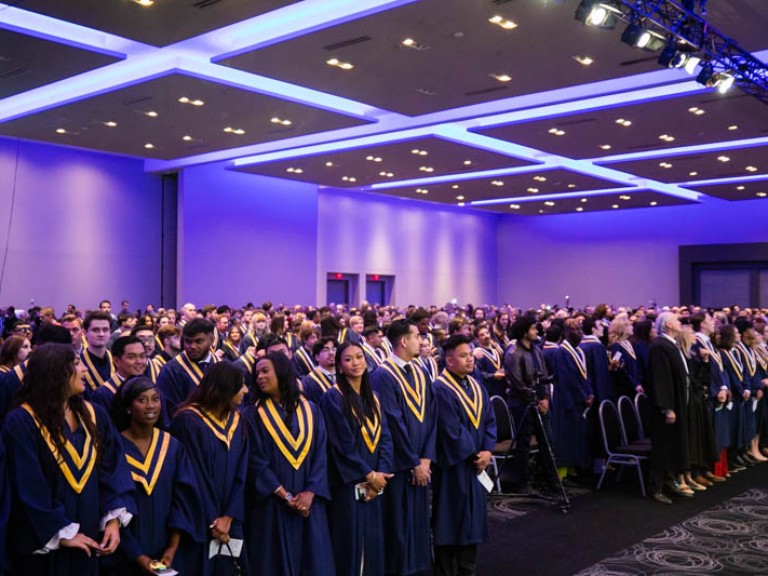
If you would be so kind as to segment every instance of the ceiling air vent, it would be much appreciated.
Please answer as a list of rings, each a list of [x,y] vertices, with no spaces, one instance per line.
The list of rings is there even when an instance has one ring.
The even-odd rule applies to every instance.
[[[13,70],[0,74],[0,81],[9,80],[29,72],[29,69],[25,67],[20,67],[22,68],[17,68]]]
[[[202,9],[207,8],[222,1],[223,0],[200,0],[198,1],[193,3],[194,8]]]
[[[350,39],[336,43],[325,46],[324,49],[327,51],[332,51],[354,45],[366,42],[371,40],[372,38],[368,36],[362,36]]]
[[[497,86],[473,91],[467,92],[463,95],[467,96],[471,96],[482,95],[508,89],[508,86]]]

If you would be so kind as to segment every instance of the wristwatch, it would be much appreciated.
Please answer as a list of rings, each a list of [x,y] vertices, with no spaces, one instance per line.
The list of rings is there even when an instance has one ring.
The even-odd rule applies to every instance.
[[[289,502],[295,497],[289,492],[287,490],[283,498],[286,502]]]

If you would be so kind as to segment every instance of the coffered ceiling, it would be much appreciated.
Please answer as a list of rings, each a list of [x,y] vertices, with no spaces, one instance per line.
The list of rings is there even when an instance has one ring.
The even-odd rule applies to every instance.
[[[318,184],[510,214],[534,215],[652,207],[685,203],[734,201],[765,197],[768,184],[768,106],[736,89],[722,95],[703,87],[684,71],[660,68],[657,54],[632,48],[620,42],[621,30],[590,29],[574,19],[576,0],[156,0],[23,0],[0,5],[0,135],[145,158],[148,172],[168,172],[203,163],[222,162],[234,170]],[[768,61],[768,18],[764,0],[709,0],[707,21],[764,61]]]

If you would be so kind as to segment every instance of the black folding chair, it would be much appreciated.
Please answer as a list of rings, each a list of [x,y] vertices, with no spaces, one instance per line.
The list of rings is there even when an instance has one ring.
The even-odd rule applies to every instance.
[[[624,444],[643,443],[650,443],[650,438],[643,438],[642,433],[642,426],[633,401],[629,396],[621,396],[618,401],[618,409],[623,431]]]
[[[599,417],[604,446],[607,457],[606,463],[597,486],[598,491],[600,489],[610,465],[623,467],[632,466],[637,469],[642,495],[647,496],[641,463],[650,457],[650,444],[627,444],[624,440],[622,427],[617,408],[611,400],[602,400],[599,409]],[[619,478],[622,470],[620,470],[617,478]]]
[[[510,413],[506,402],[502,397],[495,395],[490,398],[496,420],[497,434],[497,442],[492,451],[491,466],[494,472],[494,479],[496,490],[501,493],[499,467],[498,462],[502,462],[511,457],[510,453],[510,449],[514,439],[514,429]]]

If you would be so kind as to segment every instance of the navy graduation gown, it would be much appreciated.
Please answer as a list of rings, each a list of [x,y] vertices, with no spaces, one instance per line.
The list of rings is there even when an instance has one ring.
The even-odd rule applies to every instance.
[[[487,519],[486,490],[479,482],[473,461],[479,451],[492,451],[496,442],[496,424],[493,410],[486,392],[474,379],[468,378],[468,388],[459,390],[456,377],[445,370],[433,385],[437,408],[437,460],[433,477],[433,539],[436,546],[477,544],[487,539],[488,534]]]
[[[723,349],[721,353],[723,360],[724,371],[728,381],[731,393],[732,409],[728,411],[731,443],[730,447],[740,449],[744,449],[747,445],[747,437],[745,425],[744,410],[744,404],[750,405],[750,402],[745,403],[743,400],[743,391],[750,388],[744,386],[744,366],[740,364],[740,357],[735,349],[727,350]]]
[[[475,369],[480,375],[482,383],[485,387],[489,397],[496,395],[504,397],[507,384],[505,378],[499,379],[495,378],[496,371],[503,371],[503,353],[494,346],[489,350],[478,346],[475,350],[479,350],[483,355],[479,358],[475,358]]]
[[[624,395],[634,398],[637,386],[640,385],[639,366],[637,355],[631,343],[626,349],[621,343],[617,342],[609,346],[609,352],[612,358],[616,353],[621,353],[620,362],[620,368],[611,372],[613,392],[610,398],[615,401],[621,396]]]
[[[131,440],[121,435],[121,442],[136,488],[138,514],[123,533],[119,550],[121,574],[140,575],[144,573],[135,562],[140,555],[146,555],[153,559],[160,559],[169,543],[171,529],[183,532],[182,541],[172,566],[182,574],[194,573],[193,567],[185,566],[185,562],[197,561],[190,556],[193,541],[201,544],[205,542],[206,526],[198,501],[199,491],[194,469],[184,446],[167,432],[155,429],[151,445],[145,457]]]
[[[301,388],[302,392],[307,399],[319,405],[321,399],[324,394],[333,387],[334,383],[329,377],[318,368],[316,368],[301,380]]]
[[[558,466],[586,466],[589,460],[588,441],[588,422],[585,416],[587,397],[593,393],[585,363],[581,364],[581,358],[577,359],[579,350],[575,350],[566,343],[560,346],[554,365],[557,380],[552,400],[552,424],[554,435],[554,449]]]
[[[186,448],[194,469],[199,489],[199,502],[203,509],[205,526],[210,526],[214,519],[226,515],[233,519],[229,533],[231,538],[243,539],[244,493],[247,465],[247,435],[240,421],[240,413],[235,410],[231,411],[226,422],[220,422],[199,409],[189,407],[179,411],[172,423],[171,432]],[[208,560],[208,542],[199,554],[199,563],[202,568],[202,574],[219,576],[233,573],[233,565],[229,558],[218,556]]]
[[[61,547],[46,554],[38,555],[32,553],[41,549],[62,529],[73,523],[80,523],[78,531],[100,542],[100,521],[111,511],[122,508],[135,515],[134,487],[122,451],[119,436],[106,414],[100,407],[86,404],[87,411],[92,412],[99,435],[99,452],[97,456],[93,442],[82,422],[74,432],[64,427],[68,453],[57,460],[31,412],[24,405],[8,413],[3,433],[8,456],[8,466],[12,495],[12,523],[14,529],[9,542],[15,555],[12,561],[14,573],[27,575],[74,576],[98,575],[100,558],[93,554],[89,559],[83,551]],[[77,454],[78,463],[69,450]]]
[[[0,423],[1,425],[5,417],[12,407],[14,398],[23,381],[27,366],[27,362],[25,361],[7,372],[0,374]]]
[[[613,386],[611,375],[609,371],[608,354],[606,348],[600,341],[593,337],[584,337],[579,347],[584,353],[586,361],[587,371],[593,392],[598,403],[604,399],[610,399],[615,402],[618,397]]]
[[[363,433],[360,423],[344,414],[342,392],[336,386],[321,399],[321,408],[328,432],[329,482],[332,499],[329,506],[329,522],[337,576],[359,576],[363,562],[366,576],[378,576],[384,574],[383,522],[381,512],[382,500],[380,496],[368,502],[357,500],[355,494],[355,485],[365,481],[365,477],[370,471],[391,472],[392,458],[392,441],[384,415],[365,428],[367,436]]]
[[[320,409],[313,403],[301,398],[299,407],[285,426],[286,412],[270,400],[263,400],[244,411],[249,440],[248,478],[246,492],[246,536],[248,543],[248,564],[252,575],[281,574],[287,576],[331,576],[335,574],[326,507],[330,494],[327,477],[326,431]],[[290,508],[273,493],[281,486],[294,495],[307,491],[315,494],[309,515],[306,519],[298,512]]]
[[[431,562],[429,496],[429,488],[412,485],[412,470],[424,458],[434,461],[436,457],[436,406],[428,373],[414,362],[410,362],[411,370],[407,376],[390,356],[371,376],[372,384],[381,399],[381,407],[387,421],[393,444],[393,471],[395,476],[389,480],[384,495],[384,534],[386,557],[386,573],[403,575],[423,572],[429,569]]]
[[[157,385],[162,394],[163,402],[163,423],[166,427],[173,418],[179,406],[184,402],[195,387],[199,385],[208,367],[191,361],[184,351],[166,363],[162,368],[157,380]],[[208,365],[219,361],[215,354],[210,354],[210,361]]]

